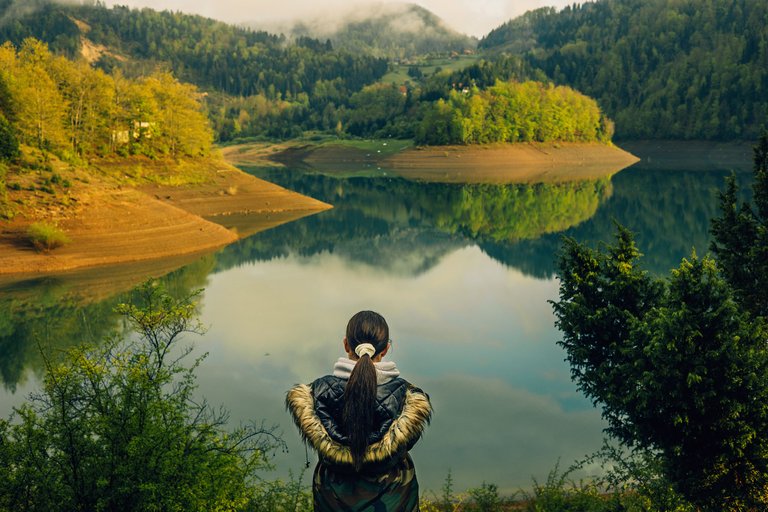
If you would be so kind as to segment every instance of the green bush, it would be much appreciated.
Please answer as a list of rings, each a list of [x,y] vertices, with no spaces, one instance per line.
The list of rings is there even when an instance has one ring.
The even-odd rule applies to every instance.
[[[721,217],[713,221],[712,230],[715,240],[712,247],[719,260],[697,257],[695,252],[665,279],[653,278],[639,266],[640,253],[629,230],[619,226],[615,244],[593,249],[566,238],[559,259],[560,301],[552,301],[572,375],[580,390],[602,409],[608,434],[623,446],[647,454],[671,489],[701,511],[768,509],[768,347],[768,286],[768,133],[755,148],[753,203],[739,203],[734,179],[721,196]]]
[[[47,252],[67,244],[71,241],[69,238],[61,229],[54,225],[46,222],[39,222],[31,224],[26,232],[29,240],[38,251]]]
[[[196,316],[196,293],[176,300],[151,281],[137,290],[131,303],[117,306],[138,337],[109,337],[101,347],[68,349],[62,362],[47,360],[42,389],[16,410],[10,421],[0,420],[0,510],[49,511],[79,510],[162,511],[260,510],[257,499],[261,494],[276,503],[300,503],[303,498],[299,484],[259,484],[257,471],[268,468],[268,454],[284,444],[271,430],[255,425],[226,431],[227,413],[197,399],[195,371],[205,356],[184,364],[193,349],[178,346],[183,333],[203,333]]]

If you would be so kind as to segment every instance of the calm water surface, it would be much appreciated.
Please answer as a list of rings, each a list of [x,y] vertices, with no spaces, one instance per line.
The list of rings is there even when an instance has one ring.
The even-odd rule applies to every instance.
[[[728,171],[651,170],[636,166],[605,180],[560,185],[458,186],[419,183],[388,177],[384,171],[371,171],[362,176],[330,176],[307,170],[249,169],[255,174],[335,205],[334,209],[260,233],[174,272],[165,278],[171,290],[183,291],[205,286],[200,315],[210,331],[194,342],[210,355],[198,372],[201,393],[212,403],[227,406],[234,422],[260,420],[280,426],[290,451],[275,454],[278,475],[301,471],[306,454],[283,406],[284,393],[291,385],[328,373],[339,354],[347,318],[360,309],[375,309],[388,319],[394,344],[389,357],[397,362],[404,377],[430,392],[435,410],[434,421],[413,453],[422,488],[438,491],[450,469],[458,491],[489,481],[507,493],[530,485],[532,476],[542,481],[560,459],[562,467],[601,447],[603,425],[600,415],[572,384],[548,301],[558,296],[553,262],[562,234],[593,243],[611,238],[614,218],[634,230],[649,271],[663,274],[694,248],[705,254],[708,243],[707,222],[717,211],[716,193]],[[55,350],[85,339],[98,340],[117,323],[110,311],[125,290],[110,290],[109,276],[89,282],[51,278],[5,286],[0,292],[0,372],[4,385],[0,405],[3,417],[37,385],[42,365],[35,340]]]

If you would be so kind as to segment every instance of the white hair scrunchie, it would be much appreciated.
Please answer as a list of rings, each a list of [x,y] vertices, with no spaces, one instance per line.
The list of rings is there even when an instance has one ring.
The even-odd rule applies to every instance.
[[[371,359],[376,352],[375,347],[369,343],[362,343],[356,346],[354,350],[356,354],[360,357],[367,354]]]

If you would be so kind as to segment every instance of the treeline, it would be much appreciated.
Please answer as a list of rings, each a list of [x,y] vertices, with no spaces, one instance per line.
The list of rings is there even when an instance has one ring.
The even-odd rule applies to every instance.
[[[557,83],[569,85],[597,99],[618,127],[617,135],[624,138],[713,139],[755,139],[768,119],[768,97],[763,93],[768,87],[768,33],[764,28],[768,17],[768,3],[760,0],[601,0],[566,7],[560,12],[550,8],[533,11],[492,31],[479,43],[482,49],[521,52],[530,65],[541,69]]]
[[[73,57],[79,56],[82,49],[81,36],[106,49],[93,64],[107,71],[117,68],[132,76],[143,74],[159,67],[171,71],[181,80],[235,96],[263,95],[270,99],[291,100],[301,94],[311,95],[317,84],[334,79],[345,93],[349,94],[378,79],[388,70],[385,59],[334,50],[330,42],[303,37],[289,44],[283,36],[234,26],[199,16],[177,12],[133,9],[123,6],[108,8],[99,3],[95,5],[65,5],[41,2],[40,7],[0,27],[0,38],[19,44],[25,37],[34,36],[48,43],[53,51]],[[7,16],[11,0],[0,0],[0,12]]]
[[[595,124],[593,104],[549,86],[496,86],[496,81],[538,79],[546,77],[521,58],[514,57],[480,62],[462,71],[435,74],[419,83],[400,85],[377,82],[387,70],[387,61],[362,54],[335,50],[330,42],[303,37],[288,43],[284,37],[238,28],[198,16],[123,7],[106,8],[103,4],[73,6],[42,2],[34,12],[15,16],[14,20],[0,27],[0,36],[13,41],[33,33],[45,38],[53,52],[75,58],[87,43],[95,68],[146,83],[146,76],[166,76],[156,70],[170,70],[178,79],[195,84],[206,91],[203,103],[218,142],[257,137],[288,139],[310,131],[331,132],[342,136],[416,138],[422,143],[432,144],[543,140],[604,140],[611,136],[607,125]],[[426,123],[445,114],[461,127],[445,131],[449,136],[424,135]],[[534,95],[519,102],[501,98],[524,91]],[[5,16],[12,16],[9,0],[0,0]],[[151,137],[129,137],[129,146]],[[517,115],[525,117],[522,127],[510,120]],[[144,112],[134,122],[152,123]],[[438,22],[426,16],[424,23],[433,25]],[[444,111],[449,103],[451,115]],[[544,123],[533,128],[529,123]],[[502,112],[508,106],[515,111]]]
[[[415,139],[417,143],[438,145],[443,144],[479,144],[497,142],[601,141],[609,142],[613,133],[613,123],[603,115],[595,101],[567,87],[530,81],[522,83],[512,81],[497,83],[486,90],[472,89],[451,92],[447,101],[440,99],[424,108],[424,114],[416,130]]]
[[[194,156],[208,154],[212,143],[212,133],[201,107],[200,95],[194,86],[179,82],[168,72],[158,72],[137,80],[128,80],[117,71],[113,76],[91,67],[85,62],[72,62],[64,57],[53,55],[45,44],[37,40],[27,38],[18,49],[8,42],[0,46],[0,131],[3,135],[2,157],[8,159],[17,156],[20,143],[47,150],[68,158],[93,156],[139,154],[150,156]]]
[[[520,82],[513,80],[498,83],[486,89],[448,83],[443,76],[444,87],[423,88],[404,88],[391,84],[379,83],[367,86],[338,106],[328,95],[325,107],[319,111],[313,107],[311,98],[291,102],[272,100],[260,95],[239,99],[236,104],[223,100],[221,107],[212,110],[212,120],[221,141],[248,135],[265,135],[275,137],[300,136],[304,130],[333,131],[341,136],[414,138],[417,144],[433,145],[508,142],[594,141],[609,142],[613,134],[613,122],[603,114],[595,101],[567,87],[532,81]],[[327,93],[336,94],[333,84],[328,84]]]

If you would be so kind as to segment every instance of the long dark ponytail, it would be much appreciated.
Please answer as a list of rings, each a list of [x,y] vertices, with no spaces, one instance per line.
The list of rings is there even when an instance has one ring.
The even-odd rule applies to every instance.
[[[377,382],[376,369],[371,359],[386,348],[389,340],[389,330],[385,319],[380,315],[372,311],[361,311],[353,316],[348,323],[346,331],[347,343],[352,350],[364,343],[368,343],[374,346],[376,352],[372,355],[366,354],[360,356],[350,376],[345,389],[343,415],[344,428],[348,436],[350,448],[355,469],[359,471],[362,466],[365,452],[368,445],[368,438],[373,428]]]

